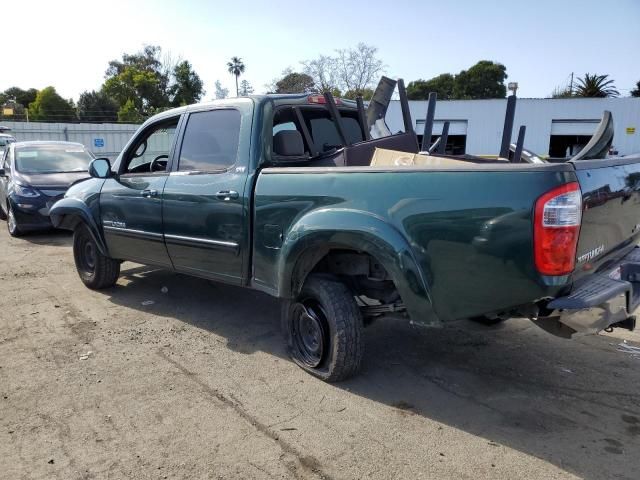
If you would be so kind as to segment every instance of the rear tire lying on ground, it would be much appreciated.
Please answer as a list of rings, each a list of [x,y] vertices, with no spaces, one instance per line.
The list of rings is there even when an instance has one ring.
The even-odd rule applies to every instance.
[[[120,262],[105,256],[101,254],[88,228],[82,224],[74,232],[73,247],[74,259],[78,273],[82,281],[88,288],[95,289],[109,288],[115,284],[119,276],[120,270]]]
[[[295,300],[284,302],[282,312],[282,324],[291,358],[302,369],[327,382],[337,382],[351,377],[360,370],[363,353],[362,331],[363,323],[359,308],[350,290],[343,283],[323,276],[311,275],[306,281],[299,296]]]

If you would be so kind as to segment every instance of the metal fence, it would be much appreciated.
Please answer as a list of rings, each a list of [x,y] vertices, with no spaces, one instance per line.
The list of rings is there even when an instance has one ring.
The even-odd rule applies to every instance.
[[[8,122],[2,121],[0,125],[5,126],[11,129],[8,133],[16,137],[17,141],[44,140],[56,140],[78,142],[83,144],[98,157],[105,157],[111,160],[115,159],[130,138],[140,125],[132,124],[116,124],[106,123],[102,124],[80,123],[54,123],[28,122]]]

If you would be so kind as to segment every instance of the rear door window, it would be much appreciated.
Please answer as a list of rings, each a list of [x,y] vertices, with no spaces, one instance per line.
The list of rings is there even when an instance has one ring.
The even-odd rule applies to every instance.
[[[178,171],[216,171],[225,170],[234,165],[237,159],[241,118],[240,111],[233,109],[219,109],[202,112],[190,113],[187,123],[181,148],[178,167]]]

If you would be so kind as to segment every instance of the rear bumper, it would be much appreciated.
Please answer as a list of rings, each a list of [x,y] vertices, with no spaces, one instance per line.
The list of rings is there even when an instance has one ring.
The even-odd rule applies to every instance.
[[[554,299],[546,306],[556,311],[560,316],[555,318],[570,330],[564,333],[570,335],[577,333],[596,333],[615,324],[622,324],[631,329],[635,326],[635,321],[631,317],[640,304],[640,248],[635,247],[616,267],[603,272],[592,274],[582,282],[575,286],[570,295]]]

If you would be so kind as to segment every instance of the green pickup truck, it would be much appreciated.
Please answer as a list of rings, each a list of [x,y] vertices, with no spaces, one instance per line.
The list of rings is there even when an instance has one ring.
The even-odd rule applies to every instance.
[[[282,323],[291,357],[301,368],[326,381],[342,380],[358,372],[363,354],[362,328],[377,318],[389,316],[432,328],[462,318],[504,319],[523,315],[555,334],[591,333],[614,327],[634,328],[633,312],[640,301],[640,255],[636,245],[640,231],[640,157],[535,164],[480,160],[468,156],[429,166],[370,166],[376,148],[417,153],[418,143],[405,110],[405,132],[372,138],[372,120],[360,102],[336,99],[330,95],[291,94],[228,99],[174,109],[152,117],[139,128],[112,166],[106,158],[92,161],[89,178],[74,185],[50,210],[53,225],[74,231],[73,252],[81,280],[91,289],[109,288],[117,282],[122,261],[133,261],[265,292],[282,300]]]

